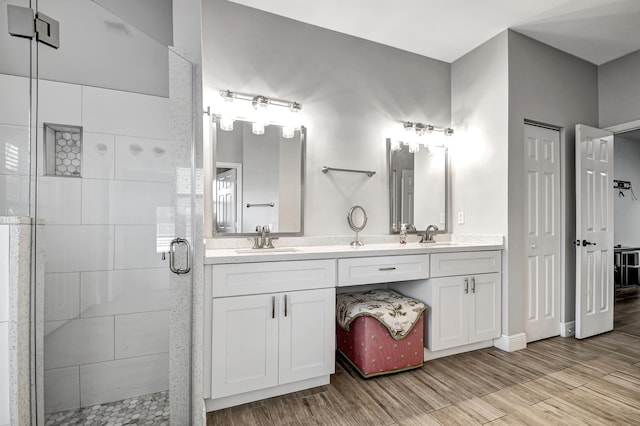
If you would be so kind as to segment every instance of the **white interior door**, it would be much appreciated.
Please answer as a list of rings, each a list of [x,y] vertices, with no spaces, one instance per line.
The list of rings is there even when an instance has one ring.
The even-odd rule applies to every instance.
[[[561,261],[560,220],[560,194],[559,131],[526,124],[524,130],[525,134],[526,198],[525,220],[527,233],[525,249],[526,261],[526,333],[528,342],[560,335],[560,273]]]
[[[216,223],[217,231],[221,233],[233,233],[237,232],[236,204],[237,184],[237,169],[231,169],[217,174],[216,179],[216,185],[217,189],[216,194],[217,198],[216,203]]]
[[[584,338],[612,330],[613,322],[614,287],[613,282],[613,202],[612,190],[613,180],[613,133],[583,125],[576,125],[576,293],[576,338]]]

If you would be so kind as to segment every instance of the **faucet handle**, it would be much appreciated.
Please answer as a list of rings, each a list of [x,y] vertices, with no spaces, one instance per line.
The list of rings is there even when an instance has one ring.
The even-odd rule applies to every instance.
[[[426,234],[424,233],[417,233],[416,235],[420,237],[420,239],[419,243],[424,243],[425,241]]]
[[[257,225],[255,230],[257,231],[255,232],[260,232],[262,231],[262,227],[261,225]]]
[[[266,225],[262,227],[262,232],[266,233],[270,233],[270,227],[267,225]]]
[[[264,247],[262,248],[268,249],[275,248],[273,245],[273,240],[276,240],[280,238],[276,236],[266,236],[265,239]]]

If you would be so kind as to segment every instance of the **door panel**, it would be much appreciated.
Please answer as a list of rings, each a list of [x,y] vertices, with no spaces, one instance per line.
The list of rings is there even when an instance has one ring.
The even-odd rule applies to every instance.
[[[613,301],[614,297],[613,274],[613,199],[612,191],[613,181],[613,136],[610,132],[583,125],[576,125],[576,242],[580,242],[576,247],[576,338],[583,338],[613,330]]]
[[[498,272],[491,274],[481,274],[470,277],[469,312],[469,343],[473,343],[496,338],[500,336],[501,328],[500,314],[501,298],[501,276]]]
[[[525,249],[526,257],[526,326],[527,342],[560,335],[560,267],[561,245],[559,229],[560,217],[560,188],[559,135],[558,131],[531,125],[525,125],[525,160],[527,175],[525,222],[527,226],[527,232]]]
[[[281,295],[283,307],[280,317],[280,332],[279,383],[283,384],[334,373],[335,366],[335,320],[335,289],[327,289],[292,292]]]
[[[460,276],[452,277],[432,278],[434,308],[431,317],[433,323],[431,329],[434,335],[430,337],[432,346],[429,349],[433,351],[463,345],[468,343],[469,321],[468,298],[468,293],[465,293],[465,277]]]
[[[277,296],[269,294],[213,299],[212,334],[212,342],[223,342],[212,347],[212,398],[218,398],[278,385],[278,321]]]

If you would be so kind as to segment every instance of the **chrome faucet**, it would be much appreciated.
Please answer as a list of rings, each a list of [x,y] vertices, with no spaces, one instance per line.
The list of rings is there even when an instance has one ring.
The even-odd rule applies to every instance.
[[[420,243],[435,243],[434,237],[435,233],[440,229],[435,225],[429,225],[426,229],[424,234],[419,234],[421,237]]]
[[[270,236],[270,230],[269,226],[261,226],[256,226],[256,231],[260,234],[254,237],[254,242],[253,249],[267,249],[274,248],[273,244],[273,240],[280,238],[278,237]]]

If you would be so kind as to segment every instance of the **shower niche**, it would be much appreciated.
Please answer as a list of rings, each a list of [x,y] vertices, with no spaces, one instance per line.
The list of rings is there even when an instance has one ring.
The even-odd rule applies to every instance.
[[[78,126],[58,124],[44,123],[44,135],[45,175],[52,176],[77,177],[81,177],[82,165],[82,127]]]

